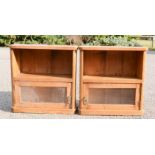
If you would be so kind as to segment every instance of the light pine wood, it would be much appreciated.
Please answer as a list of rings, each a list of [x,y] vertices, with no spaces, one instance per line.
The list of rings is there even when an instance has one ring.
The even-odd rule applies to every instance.
[[[14,52],[11,48],[10,52],[11,50],[11,57],[10,55],[11,59],[11,64],[12,76],[14,77],[19,75],[20,73],[20,59],[19,55],[16,51]]]
[[[141,72],[139,72],[141,66],[142,56],[141,58],[142,52],[130,51],[131,52],[115,51],[85,51],[84,54],[84,64],[85,62],[84,69],[84,73],[83,73],[86,77],[87,75],[91,76],[95,76],[114,77],[124,77],[137,78],[141,78],[142,76]]]
[[[136,108],[136,106],[134,105],[130,105],[126,104],[122,105],[118,104],[110,105],[112,104],[103,104],[105,105],[101,104],[96,105],[98,104],[93,104],[89,103],[91,104],[87,104],[87,106],[84,106],[86,107],[82,109],[89,110],[93,110],[91,109],[96,110],[100,110],[98,109],[103,110],[109,111],[112,110],[135,110]]]
[[[55,50],[62,51],[66,50],[71,52],[75,50],[77,50],[77,46],[73,46],[63,45],[44,45],[38,44],[34,45],[36,44],[29,45],[25,44],[26,45],[22,44],[13,44],[15,45],[11,45],[10,48],[13,49],[21,49],[19,50],[24,49],[31,49],[29,50],[35,49],[40,50],[41,49],[45,50],[46,53],[46,50]]]
[[[114,115],[119,115],[117,116],[121,115],[119,116],[123,115],[125,116],[128,115],[126,116],[130,115],[134,115],[132,116],[137,115],[143,115],[144,113],[144,111],[142,110],[121,110],[123,109],[119,110],[102,110],[104,109],[100,110],[98,109],[92,110],[84,109],[80,109],[79,113],[82,115],[96,115],[94,116],[101,115],[109,115],[107,116]]]
[[[14,85],[13,78],[15,73],[17,73],[13,70],[14,62],[14,54],[12,49],[10,49],[10,57],[11,71],[11,78],[12,92],[12,106],[14,106],[15,102],[15,93],[14,88],[15,86]]]
[[[54,50],[46,50],[46,52],[42,49],[43,50],[37,49],[20,49],[22,50],[17,49],[16,52],[18,52],[18,55],[20,55],[20,61],[19,59],[21,73],[38,75],[71,75],[72,73],[72,52],[69,52],[65,50],[64,51]],[[16,56],[17,58],[17,53]]]
[[[84,67],[83,54],[84,53],[81,49],[80,52],[80,103],[79,107],[81,110],[84,105],[83,102],[84,97],[83,99],[84,95],[83,88],[84,87],[83,84],[83,65]]]
[[[18,52],[20,55],[20,60],[21,66],[20,64],[21,71],[22,73],[35,74],[50,74],[51,72],[51,58],[52,60],[51,55],[52,51],[43,52],[45,51],[43,50],[34,50],[28,49],[30,50],[20,50],[20,52]]]
[[[121,46],[123,47],[119,46],[80,46],[79,49],[85,51],[104,51],[102,50],[109,51],[125,51],[123,52],[128,51],[126,52],[133,51],[141,51],[142,52],[147,51],[147,48],[143,47],[127,47]]]
[[[24,107],[22,105],[20,106],[16,106],[12,107],[12,111],[18,113],[41,113],[46,114],[44,113],[51,114],[74,114],[75,110],[76,109],[70,109],[66,108],[68,109],[63,108],[59,109],[51,107],[47,107],[47,108],[43,106],[38,107],[40,108],[36,107],[28,107],[30,106]]]
[[[18,75],[20,76],[14,77],[15,82],[16,81],[35,81],[33,82],[37,81],[41,81],[45,82],[45,81],[49,82],[47,81],[56,82],[71,82],[73,81],[72,76],[73,75],[42,75],[26,74],[22,73],[20,74]]]
[[[75,109],[76,108],[75,103],[76,105],[76,97],[75,99],[76,95],[75,96],[76,92],[76,62],[77,64],[76,59],[76,51],[73,51],[73,53],[72,60],[73,58],[72,65],[72,71],[73,75],[72,73],[72,79],[74,82],[72,84],[72,94],[71,99],[72,103],[71,107]]]
[[[77,46],[65,46],[31,45],[10,45],[11,59],[12,81],[12,103],[13,101],[12,108],[13,112],[19,112],[42,113],[54,113],[69,114],[73,114],[75,110],[75,92],[76,58],[76,52]]]
[[[85,83],[89,82],[94,83],[141,83],[144,81],[141,79],[134,78],[130,78],[116,77],[110,77],[96,76],[90,76],[86,75],[88,76],[83,76],[83,82],[87,82]]]
[[[104,83],[105,84],[97,83],[99,84],[95,83],[95,84],[90,83],[87,83],[83,85],[87,85],[88,88],[111,88],[112,90],[112,88],[116,89],[117,88],[135,88],[135,89],[138,87],[136,86],[140,84],[114,84],[112,83],[108,84]]]
[[[79,112],[83,115],[143,115],[143,98],[144,76],[144,72],[146,52],[147,49],[142,47],[120,47],[98,46],[80,46],[81,56],[80,62],[81,66],[80,85],[80,107]],[[92,99],[90,97],[92,91],[93,94]],[[106,102],[111,101],[115,103],[112,103],[108,103]],[[90,103],[93,102],[101,102],[101,103]],[[132,97],[135,100],[131,100],[131,95]],[[133,102],[129,104],[128,101]],[[120,104],[115,104],[118,102]]]
[[[144,78],[145,76],[144,77],[145,73],[146,66],[145,68],[146,64],[146,54],[147,50],[145,50],[142,57],[143,59],[142,58],[142,63],[141,67],[142,65],[141,70],[142,74],[141,72],[142,76],[142,78],[143,82],[141,87],[141,91],[140,95],[141,103],[139,106],[140,110],[143,110],[144,108]]]

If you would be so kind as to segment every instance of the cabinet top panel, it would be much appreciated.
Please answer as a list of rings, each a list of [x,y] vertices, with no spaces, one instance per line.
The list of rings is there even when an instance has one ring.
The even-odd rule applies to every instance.
[[[14,44],[9,46],[11,47],[9,48],[14,49],[38,49],[53,50],[71,50],[72,51],[77,49],[77,46],[63,45],[47,45],[35,44],[31,45],[33,44],[26,45],[28,44]]]
[[[98,51],[96,50],[101,51],[147,51],[148,49],[144,47],[132,47],[118,46],[80,46],[80,48],[79,46],[80,50],[93,51]]]

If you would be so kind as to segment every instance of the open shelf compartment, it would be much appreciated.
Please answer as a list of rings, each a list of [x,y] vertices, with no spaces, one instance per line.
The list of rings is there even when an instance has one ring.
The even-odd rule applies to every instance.
[[[73,53],[69,51],[61,51],[51,50],[47,50],[25,49],[14,49],[13,53],[14,59],[15,63],[16,61],[16,66],[15,66],[17,70],[15,74],[14,73],[14,78],[18,80],[23,79],[28,79],[32,80],[37,78],[40,79],[48,80],[52,79],[55,80],[56,78],[60,78],[57,80],[67,80],[71,81],[72,77],[72,75]]]
[[[138,79],[136,80],[142,79],[142,73],[141,69],[143,64],[142,65],[143,59],[143,53],[141,52],[133,51],[127,52],[129,51],[106,51],[102,50],[104,51],[85,51],[83,57],[83,63],[84,61],[83,70],[83,76],[84,74],[86,80],[87,76],[89,80],[90,77],[89,76],[93,77],[104,77],[108,79],[108,78],[112,80],[112,78],[125,78],[130,80],[131,79]]]

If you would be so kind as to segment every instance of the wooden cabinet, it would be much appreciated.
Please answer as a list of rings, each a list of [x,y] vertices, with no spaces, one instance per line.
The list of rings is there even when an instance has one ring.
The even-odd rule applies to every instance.
[[[87,115],[139,115],[143,114],[143,97],[144,75],[144,70],[146,50],[148,50],[144,48],[132,47],[133,48],[127,47],[123,47],[89,46],[80,46],[80,59],[81,69],[80,82],[80,114]]]
[[[144,111],[143,108],[143,98],[144,76],[144,71],[146,52],[147,48],[131,47],[123,47],[89,46],[80,46],[80,103],[79,112],[83,115],[142,115]],[[12,84],[12,96],[13,100],[12,109],[15,112],[45,113],[50,113],[73,114],[75,111],[75,92],[76,70],[76,54],[77,46],[64,46],[42,45],[10,45],[11,51]]]
[[[77,46],[62,46],[40,45],[11,45],[11,56],[12,78],[13,102],[12,108],[14,112],[21,112],[44,113],[56,113],[69,114],[73,114],[75,110],[75,89],[76,57],[76,52]]]

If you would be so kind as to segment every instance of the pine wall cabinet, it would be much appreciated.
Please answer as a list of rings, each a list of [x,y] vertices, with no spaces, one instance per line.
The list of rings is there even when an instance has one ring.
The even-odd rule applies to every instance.
[[[85,115],[143,115],[143,98],[144,76],[144,69],[146,53],[147,48],[131,47],[117,47],[95,46],[80,46],[80,64],[81,68],[80,75],[80,106],[79,110],[80,114]]]
[[[75,93],[76,59],[76,54],[77,46],[63,46],[41,45],[11,45],[11,58],[12,80],[12,102],[13,100],[12,108],[13,112],[18,112],[41,113],[52,113],[69,114],[73,114],[75,111]]]

